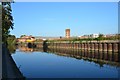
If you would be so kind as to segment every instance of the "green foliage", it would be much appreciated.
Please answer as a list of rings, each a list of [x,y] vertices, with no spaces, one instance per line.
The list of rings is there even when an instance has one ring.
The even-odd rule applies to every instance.
[[[23,37],[27,35],[22,35],[19,37]]]
[[[7,46],[8,50],[9,48],[10,53],[14,53],[16,49],[15,43],[16,45],[16,39],[15,35],[8,35],[7,42],[8,45]]]
[[[2,41],[5,43],[7,40],[8,36],[10,32],[10,29],[13,29],[13,24],[14,26],[13,21],[12,13],[10,12],[12,12],[11,7],[11,3],[9,2],[2,2]]]
[[[95,39],[98,40],[104,40],[104,35],[103,34],[99,34],[99,37]]]
[[[15,53],[16,49],[16,46],[14,45],[8,45],[7,47],[9,50],[11,54]]]
[[[16,43],[16,37],[13,35],[8,35],[7,41],[8,45],[15,45]]]
[[[103,38],[105,36],[103,34],[99,34],[99,38]]]

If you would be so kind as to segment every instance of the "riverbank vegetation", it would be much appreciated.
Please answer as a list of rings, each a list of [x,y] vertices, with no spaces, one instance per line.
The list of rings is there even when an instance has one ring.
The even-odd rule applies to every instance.
[[[15,47],[16,43],[16,39],[15,35],[8,35],[7,42],[7,48],[9,49],[10,53],[14,53],[16,49],[16,45]]]

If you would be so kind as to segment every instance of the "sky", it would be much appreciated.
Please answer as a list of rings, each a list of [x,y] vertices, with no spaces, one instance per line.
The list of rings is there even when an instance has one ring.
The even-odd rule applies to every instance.
[[[11,30],[11,34],[16,35],[16,37],[20,37],[22,35],[44,36],[53,37],[65,36],[65,29],[69,28],[71,31],[71,36],[80,36],[90,34],[102,33],[105,34],[111,34],[118,33],[118,3],[116,2],[15,2],[17,3],[12,3],[12,15],[14,19],[14,28],[15,29]]]
[[[20,2],[118,2],[120,0],[15,0],[13,1]],[[5,1],[6,0],[4,0],[4,1]]]

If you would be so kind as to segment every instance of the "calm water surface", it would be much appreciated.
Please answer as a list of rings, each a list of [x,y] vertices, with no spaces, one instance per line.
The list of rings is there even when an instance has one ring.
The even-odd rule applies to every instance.
[[[30,78],[118,78],[118,69],[120,69],[120,67],[114,66],[107,64],[103,64],[105,65],[101,66],[98,64],[94,62],[82,59],[78,59],[70,57],[62,56],[54,54],[56,53],[49,52],[33,51],[32,52],[28,51],[23,51],[19,49],[18,48],[14,54],[12,54],[12,56],[13,58],[20,70],[23,74],[25,77]]]

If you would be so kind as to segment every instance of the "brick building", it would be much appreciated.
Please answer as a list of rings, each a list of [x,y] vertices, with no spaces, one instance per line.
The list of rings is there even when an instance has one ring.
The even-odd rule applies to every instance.
[[[66,38],[70,38],[70,29],[66,29],[65,32],[65,36]]]

